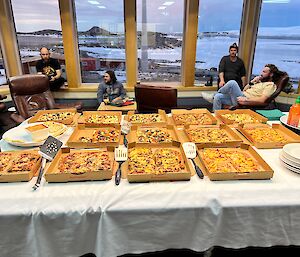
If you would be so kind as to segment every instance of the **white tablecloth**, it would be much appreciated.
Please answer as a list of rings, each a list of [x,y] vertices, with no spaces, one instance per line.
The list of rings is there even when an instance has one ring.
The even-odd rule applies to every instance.
[[[77,256],[92,251],[98,256],[115,256],[127,253],[137,253],[175,248],[187,248],[202,252],[213,246],[221,246],[233,248],[240,248],[248,246],[300,245],[300,175],[288,170],[281,165],[278,155],[281,149],[258,151],[261,155],[274,170],[274,176],[271,180],[253,181],[210,181],[206,176],[202,181],[195,175],[187,182],[164,182],[129,184],[124,178],[119,186],[114,186],[114,180],[94,182],[81,182],[49,184],[44,182],[37,192],[31,191],[36,179],[26,183],[0,183],[0,256],[31,256]]]

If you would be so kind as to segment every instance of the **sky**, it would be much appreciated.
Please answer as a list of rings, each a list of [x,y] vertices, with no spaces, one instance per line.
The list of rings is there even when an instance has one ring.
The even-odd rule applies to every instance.
[[[98,26],[113,32],[124,33],[123,0],[97,0],[93,1],[85,0],[75,0],[77,23],[78,31],[85,31],[94,26]],[[18,32],[29,32],[46,29],[52,29],[61,30],[58,4],[58,0],[11,0],[16,24],[16,28]],[[216,31],[239,30],[242,10],[243,0],[200,0],[200,6],[198,31]],[[160,32],[183,32],[183,6],[184,0],[175,0],[171,1],[161,0],[147,0],[147,16],[148,30],[154,30]],[[260,22],[260,27],[281,27],[300,26],[300,0],[264,0]],[[137,14],[138,30],[141,29],[142,0],[137,0]]]

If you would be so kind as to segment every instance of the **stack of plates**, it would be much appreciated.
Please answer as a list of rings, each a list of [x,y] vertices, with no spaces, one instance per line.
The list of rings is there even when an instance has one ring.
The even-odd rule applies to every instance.
[[[282,162],[283,165],[290,170],[296,172],[296,173],[300,173],[300,143],[292,143],[284,146],[281,153],[280,154],[280,158]]]

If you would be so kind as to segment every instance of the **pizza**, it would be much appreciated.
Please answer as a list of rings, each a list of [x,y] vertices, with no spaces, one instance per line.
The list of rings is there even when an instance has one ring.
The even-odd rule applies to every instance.
[[[42,124],[49,128],[49,133],[54,137],[56,137],[63,134],[66,131],[67,127],[63,124],[56,122],[51,121],[47,121]]]
[[[54,113],[45,113],[40,116],[37,121],[54,121],[67,120],[73,118],[75,114],[75,112],[56,112]]]
[[[189,139],[191,142],[200,143],[212,142],[215,143],[222,143],[227,142],[232,140],[228,134],[225,129],[219,128],[190,128],[185,130]]]
[[[102,115],[98,114],[94,114],[87,117],[86,117],[85,121],[86,123],[99,124],[118,124],[120,123],[120,119],[119,116],[115,115],[111,115],[105,114]]]
[[[12,158],[12,154],[11,153],[1,152],[0,153],[0,172],[6,171],[6,170],[9,166],[10,162]]]
[[[137,138],[139,143],[163,143],[172,142],[172,138],[170,134],[167,129],[163,128],[141,128],[137,130]]]
[[[117,142],[118,137],[119,139],[120,131],[114,128],[110,128],[108,129],[99,129],[94,131],[93,134],[93,141],[96,142]]]
[[[84,142],[98,143],[107,142],[118,142],[120,134],[120,130],[114,129],[116,128],[100,128],[94,130],[91,136],[83,136],[79,137],[79,141]]]
[[[169,172],[180,172],[184,170],[185,166],[184,161],[181,154],[179,150],[168,148],[162,148],[154,150],[147,148],[134,148],[129,151],[128,160],[128,170],[129,174],[163,174]]]
[[[184,162],[183,160],[180,152],[174,149],[170,149],[162,148],[163,149],[159,149],[154,152],[154,156],[156,165],[156,174],[162,174],[168,172],[178,172],[182,171],[185,167]]]
[[[195,125],[199,124],[208,125],[212,124],[212,120],[211,119],[207,113],[187,113],[183,114],[173,114],[172,116],[174,120],[176,125]]]
[[[134,148],[129,151],[128,160],[128,171],[130,174],[135,173],[137,174],[142,173],[150,174],[154,172],[155,170],[155,162],[152,150],[148,148]]]
[[[100,151],[96,151],[94,152],[76,152],[70,153],[62,157],[59,161],[58,168],[59,172],[64,173],[71,173],[80,174],[90,172],[98,172],[106,170],[111,170],[112,166],[112,161],[110,157],[108,152],[106,151],[98,152]]]
[[[161,114],[134,114],[129,116],[129,122],[134,123],[153,123],[164,122],[164,120]]]
[[[41,156],[39,154],[32,152],[22,152],[18,154],[17,154],[14,156],[11,164],[8,170],[8,172],[27,172],[32,170],[36,163],[40,160]]]
[[[275,143],[287,143],[288,141],[288,139],[279,131],[274,129],[270,127],[270,128],[267,127],[263,128],[259,127],[261,128],[244,128],[244,129],[252,138],[255,142],[264,143],[274,142]]]
[[[261,123],[261,121],[256,118],[252,115],[245,113],[228,113],[226,114],[222,114],[221,116],[225,118],[234,122],[235,123],[241,124],[252,123]]]
[[[224,148],[207,148],[200,151],[200,155],[207,169],[211,173],[215,173],[238,172],[254,172],[259,171],[260,166],[257,162],[247,151],[242,149]]]

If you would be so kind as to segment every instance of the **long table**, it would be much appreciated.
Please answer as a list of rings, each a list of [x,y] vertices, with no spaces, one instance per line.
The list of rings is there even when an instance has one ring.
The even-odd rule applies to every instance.
[[[115,256],[127,253],[137,253],[162,250],[170,248],[187,248],[197,251],[204,251],[213,246],[220,246],[232,248],[241,248],[249,246],[300,245],[300,176],[282,166],[279,157],[281,149],[257,150],[263,158],[275,171],[272,180],[224,181],[211,181],[206,177],[202,180],[194,175],[190,181],[145,183],[130,184],[123,178],[119,186],[115,186],[114,180],[93,182],[47,183],[43,180],[40,188],[35,192],[31,191],[36,179],[35,177],[29,182],[0,184],[0,257],[13,256],[77,256],[92,251],[98,256]],[[0,143],[1,148],[6,147],[2,139]]]

